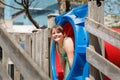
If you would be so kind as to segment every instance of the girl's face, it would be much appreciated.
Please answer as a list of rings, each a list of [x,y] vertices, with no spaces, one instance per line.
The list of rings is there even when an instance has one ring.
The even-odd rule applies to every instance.
[[[53,27],[52,34],[52,38],[57,42],[61,41],[64,37],[63,33],[58,30],[57,30],[54,28]]]

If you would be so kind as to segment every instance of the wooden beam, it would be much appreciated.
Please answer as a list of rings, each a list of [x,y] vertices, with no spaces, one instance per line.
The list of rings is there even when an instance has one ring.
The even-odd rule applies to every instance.
[[[39,66],[38,68],[38,65],[34,63],[34,62],[27,53],[26,51],[25,53],[25,50],[21,48],[19,44],[17,44],[17,43],[14,39],[14,37],[12,37],[3,29],[4,28],[0,26],[0,44],[4,50],[16,66],[20,71],[24,77],[25,79],[26,80],[49,80],[49,78],[43,71]]]
[[[111,29],[104,26],[104,25],[97,22],[92,19],[86,18],[85,23],[85,29],[90,33],[100,38],[113,45],[117,47],[118,48],[120,48],[120,33],[117,32]],[[92,29],[91,27],[92,25]]]
[[[100,53],[98,53],[94,50],[92,48],[88,47],[87,49],[87,53],[86,58],[87,56],[87,61],[92,65],[99,70],[104,74],[107,76],[112,80],[119,80],[120,78],[120,68],[119,68],[109,61],[100,55],[98,54]]]

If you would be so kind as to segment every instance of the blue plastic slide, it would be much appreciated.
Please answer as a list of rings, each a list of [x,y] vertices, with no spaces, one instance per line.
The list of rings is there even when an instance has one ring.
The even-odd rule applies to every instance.
[[[89,76],[89,65],[87,61],[86,60],[86,49],[89,43],[88,36],[88,34],[84,27],[84,21],[86,16],[87,18],[88,12],[88,4],[85,4],[83,5],[73,9],[70,11],[61,15],[57,16],[55,19],[56,24],[62,25],[65,30],[67,35],[67,36],[72,37],[74,41],[75,46],[73,47],[75,47],[74,54],[74,59],[73,64],[71,68],[70,72],[67,77],[67,80],[85,80],[85,78]],[[52,76],[53,80],[63,80],[64,75],[59,63],[59,59],[58,54],[55,49],[54,44],[56,42],[52,41],[51,50],[51,58],[50,56],[51,68]]]

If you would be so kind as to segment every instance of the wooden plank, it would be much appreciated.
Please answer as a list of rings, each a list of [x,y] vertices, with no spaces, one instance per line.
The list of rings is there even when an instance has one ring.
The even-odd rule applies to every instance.
[[[110,78],[112,80],[119,80],[120,78],[120,68],[119,68],[109,61],[100,55],[98,54],[100,53],[94,52],[96,51],[91,48],[89,46],[87,49],[87,55],[86,53],[87,60],[89,63],[99,70],[104,74]]]
[[[24,40],[25,44],[25,49],[30,56],[32,57],[32,36],[31,38],[32,33],[31,35],[26,35],[25,42]]]
[[[43,69],[42,64],[43,66],[42,61],[43,55],[42,57],[43,53],[43,48],[42,50],[43,44],[43,40],[44,42],[43,37],[43,30],[41,29],[39,29],[34,32],[33,33],[32,42],[33,40],[32,44],[32,48],[33,52],[32,53],[33,57],[32,57],[36,63],[37,65],[41,66],[42,70]]]
[[[16,68],[18,67],[14,66],[14,80],[20,80],[20,71]]]
[[[8,74],[7,73],[7,72],[4,68],[2,64],[0,62],[0,80],[12,80]]]
[[[43,49],[44,43],[43,45],[44,41],[44,29],[41,29],[38,34],[37,40],[38,38],[37,42],[40,44],[37,45],[37,49],[39,53],[38,56],[39,54],[38,61],[40,67],[41,65],[41,67],[44,71],[44,66],[42,66],[46,63],[43,63],[44,59],[44,54]]]
[[[42,57],[44,57],[43,64],[44,71],[49,75],[49,59],[50,61],[49,57],[49,53],[48,50],[49,52],[48,45],[48,28],[47,28],[45,29],[44,30],[44,37],[43,48],[43,52],[44,56]]]
[[[104,25],[97,22],[91,19],[87,18],[86,17],[85,24],[85,29],[90,33],[104,40],[117,47],[120,48],[120,33],[117,32],[112,30],[112,29],[105,27]],[[92,29],[91,27],[92,25]]]
[[[22,49],[19,44],[17,44],[15,40],[14,41],[14,37],[13,40],[11,36],[10,38],[10,35],[5,31],[3,27],[0,27],[0,44],[7,54],[11,59],[16,66],[20,71],[26,80],[49,80],[49,77],[44,73],[42,69],[39,68],[41,67],[38,67],[30,57],[25,51],[25,50]]]
[[[33,32],[32,35],[32,58],[36,63],[36,58],[35,60],[36,54],[35,55],[36,52],[36,32]]]

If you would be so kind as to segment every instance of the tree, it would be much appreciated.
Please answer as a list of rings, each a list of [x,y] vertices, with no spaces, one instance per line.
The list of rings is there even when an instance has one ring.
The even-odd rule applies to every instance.
[[[71,9],[70,0],[57,0],[59,9],[59,14],[61,14],[70,10]]]
[[[72,9],[71,5],[75,5],[76,7],[80,5],[80,4],[84,4],[87,3],[87,0],[57,0],[59,9],[59,13],[61,14],[65,12],[70,11]]]
[[[31,6],[32,2],[36,1],[34,0],[15,0],[13,1],[22,7],[20,7],[18,8],[11,5],[9,5],[5,3],[1,0],[0,1],[0,3],[6,6],[8,6],[12,8],[20,10],[22,13],[24,11],[29,20],[31,21],[36,28],[40,28],[39,24],[33,19],[30,13],[29,8]]]

